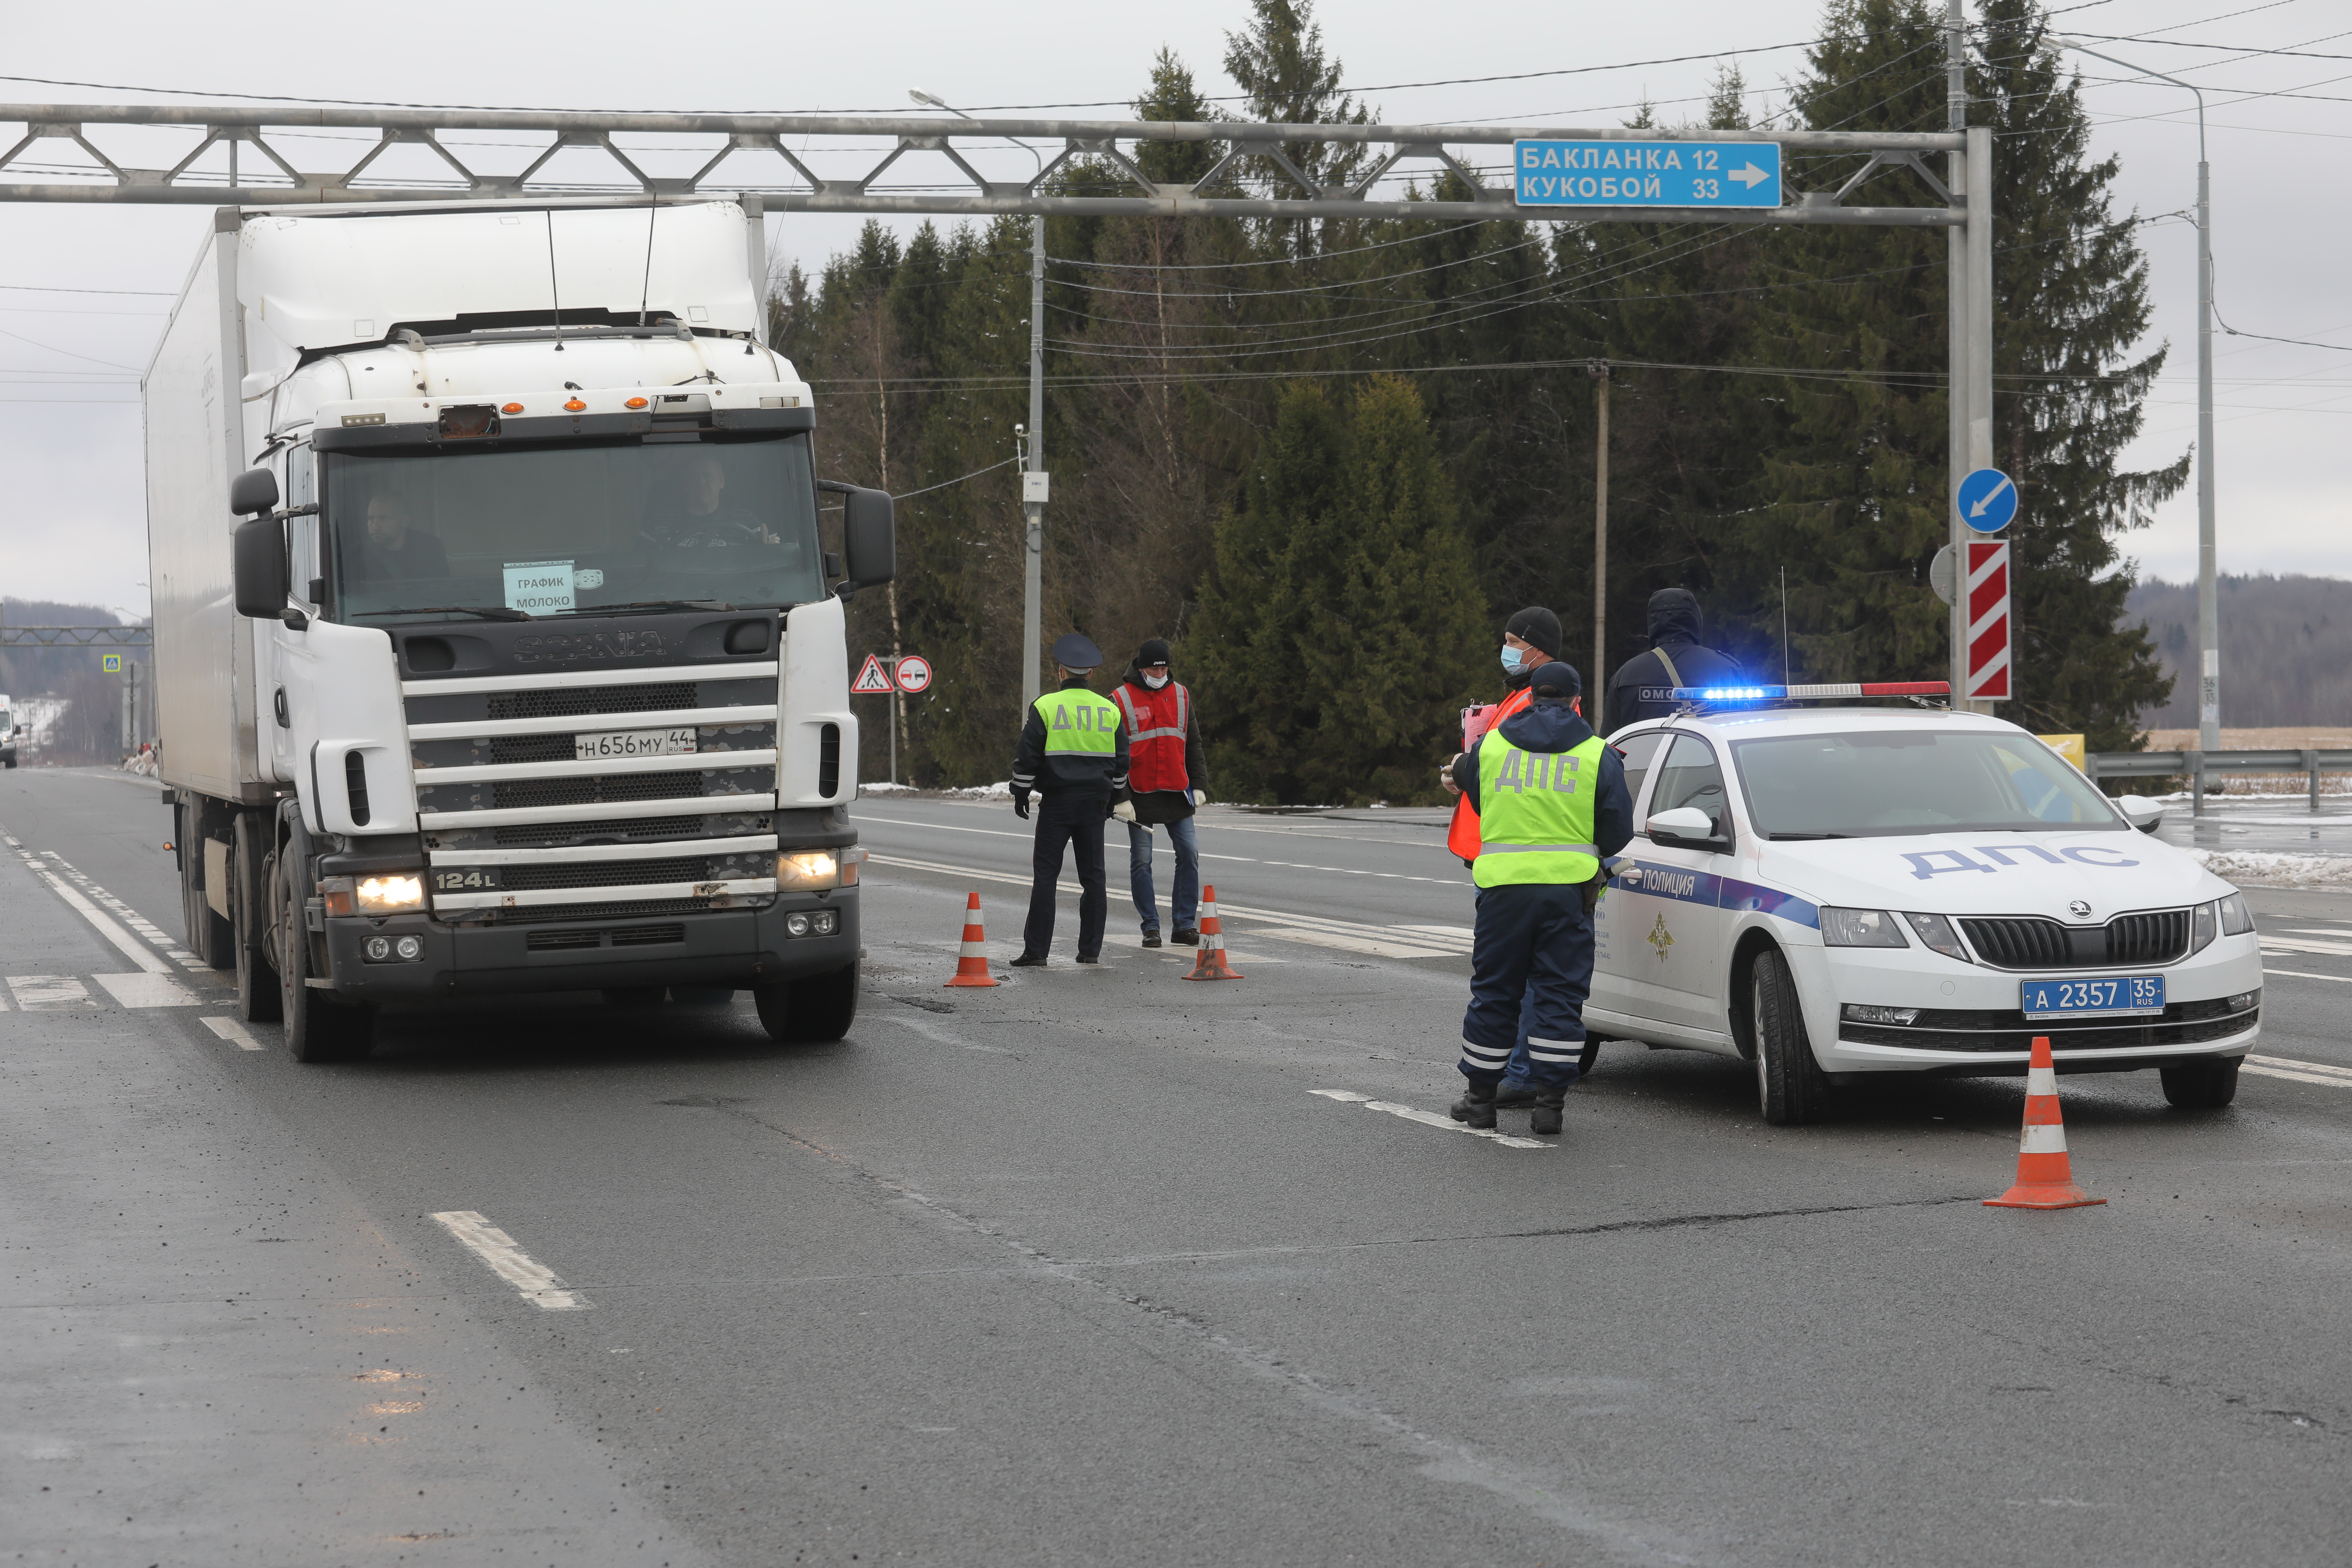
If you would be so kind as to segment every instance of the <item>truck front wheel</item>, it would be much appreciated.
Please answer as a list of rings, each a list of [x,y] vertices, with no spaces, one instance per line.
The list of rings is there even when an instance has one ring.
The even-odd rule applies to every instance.
[[[856,1012],[858,968],[854,963],[836,972],[754,989],[754,998],[760,1020],[773,1040],[792,1042],[816,1042],[839,1040],[851,1029]]]
[[[302,900],[297,893],[290,868],[278,877],[275,941],[279,1001],[288,1047],[297,1061],[308,1064],[350,1060],[366,1056],[371,1047],[373,1010],[341,1001],[324,989],[310,985],[311,948]]]

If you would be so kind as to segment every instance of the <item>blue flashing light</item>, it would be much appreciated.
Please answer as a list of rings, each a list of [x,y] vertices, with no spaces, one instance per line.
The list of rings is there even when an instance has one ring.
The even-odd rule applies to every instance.
[[[1714,688],[1675,688],[1672,693],[1674,700],[1721,704],[1732,704],[1782,700],[1788,696],[1789,689],[1784,686],[1763,686],[1759,685]]]

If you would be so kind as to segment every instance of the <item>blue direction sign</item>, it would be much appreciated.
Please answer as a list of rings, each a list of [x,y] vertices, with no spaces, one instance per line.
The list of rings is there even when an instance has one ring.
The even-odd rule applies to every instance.
[[[2019,503],[2017,489],[2008,475],[1996,468],[1986,468],[1972,471],[1960,481],[1956,497],[1962,519],[1972,530],[1991,534],[2008,525],[2015,517]]]
[[[1780,148],[1777,142],[1522,140],[1514,148],[1515,198],[1522,205],[1595,207],[1773,208],[1782,205]]]

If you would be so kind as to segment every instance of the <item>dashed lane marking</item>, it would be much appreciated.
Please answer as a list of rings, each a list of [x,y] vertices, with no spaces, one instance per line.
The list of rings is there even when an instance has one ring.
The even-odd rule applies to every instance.
[[[1359,1105],[1444,1131],[1466,1133],[1514,1149],[1546,1150],[1556,1146],[1533,1138],[1517,1137],[1486,1129],[1473,1129],[1446,1116],[1418,1108],[1376,1100],[1349,1090],[1314,1089],[1307,1092],[1337,1101]]]
[[[94,974],[90,976],[123,1007],[132,1008],[198,1005],[201,999],[184,988],[170,975],[141,972],[128,974]]]
[[[24,862],[29,871],[85,919],[89,925],[142,970],[152,973],[172,973],[172,965],[137,937],[112,920],[14,837],[0,834]]]
[[[265,1050],[264,1045],[254,1037],[240,1020],[226,1016],[205,1016],[199,1021],[215,1036],[243,1050],[256,1052]]]
[[[54,863],[55,868],[131,929],[175,962],[194,968],[199,962],[173,937],[67,862],[54,851],[41,851],[42,857]]]
[[[447,1211],[431,1214],[431,1217],[535,1306],[547,1310],[587,1310],[590,1304],[544,1265],[526,1255],[509,1236],[476,1211]]]
[[[2285,971],[2265,968],[2263,973],[2286,977],[2302,978],[2345,983],[2352,983],[2352,976],[2323,974],[2315,973]]]
[[[2352,1091],[2352,1068],[2299,1059],[2250,1055],[2242,1059],[2241,1070],[2264,1076],[2320,1084]]]
[[[42,975],[6,976],[6,983],[18,1008],[25,1011],[46,1010],[95,1005],[80,980],[71,976]]]
[[[1457,886],[1464,885],[1462,878],[1429,877],[1352,868],[1343,868],[1260,859],[1255,858],[1214,854],[1202,851],[1200,859],[1311,870],[1318,872]],[[1034,836],[1029,833],[978,828],[865,816],[859,816],[858,821],[936,830],[1028,839]]]

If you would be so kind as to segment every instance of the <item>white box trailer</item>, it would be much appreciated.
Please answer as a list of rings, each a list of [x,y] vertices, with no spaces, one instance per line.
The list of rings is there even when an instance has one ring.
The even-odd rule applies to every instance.
[[[842,600],[895,570],[888,497],[815,478],[810,388],[761,339],[762,241],[752,203],[696,202],[467,202],[442,208],[219,209],[144,382],[158,720],[192,946],[212,964],[236,967],[247,1017],[283,1017],[296,1056],[317,1060],[364,1049],[377,1007],[429,997],[586,987],[641,998],[670,986],[750,988],[779,1035],[837,1037],[855,1012],[856,723],[849,710]],[[840,552],[822,548],[818,489],[845,493]]]

